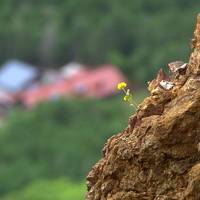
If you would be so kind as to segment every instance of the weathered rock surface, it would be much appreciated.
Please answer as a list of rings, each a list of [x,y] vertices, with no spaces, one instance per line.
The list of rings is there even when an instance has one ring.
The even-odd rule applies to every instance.
[[[145,99],[140,106],[136,114],[130,117],[128,128],[121,133],[110,138],[107,142],[103,150],[104,156],[93,168],[87,178],[88,193],[86,199],[89,200],[200,200],[200,14],[197,18],[197,24],[192,43],[193,47],[193,52],[191,55],[185,71],[175,75],[171,75],[170,81],[175,85],[171,88],[166,90],[158,84],[164,76],[158,75],[157,79],[152,81],[149,88],[151,95]]]

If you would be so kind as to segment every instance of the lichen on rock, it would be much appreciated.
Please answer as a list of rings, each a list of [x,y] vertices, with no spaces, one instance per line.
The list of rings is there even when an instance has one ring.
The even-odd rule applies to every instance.
[[[130,117],[128,127],[121,133],[110,138],[107,142],[103,150],[103,157],[92,169],[87,178],[88,192],[86,196],[87,200],[200,200],[200,15],[198,15],[196,28],[194,32],[194,39],[192,40],[193,50],[187,65],[179,66],[181,73],[173,75],[167,79],[161,70],[156,78],[151,82],[149,88],[151,95],[144,100],[139,106],[138,112]],[[173,86],[165,88],[162,83],[169,83]],[[180,70],[175,70],[176,73]]]

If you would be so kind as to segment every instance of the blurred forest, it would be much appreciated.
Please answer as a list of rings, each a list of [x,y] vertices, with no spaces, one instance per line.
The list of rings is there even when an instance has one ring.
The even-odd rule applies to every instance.
[[[161,0],[135,0],[119,1],[111,0],[107,1],[103,0],[61,0],[53,1],[45,0],[36,2],[33,0],[1,0],[0,13],[0,42],[1,46],[0,59],[0,64],[11,57],[24,60],[41,66],[41,68],[52,66],[56,67],[71,61],[77,61],[87,64],[100,64],[109,62],[117,65],[128,75],[130,79],[143,83],[152,78],[155,71],[162,65],[174,60],[185,58],[189,55],[189,45],[192,34],[194,20],[199,10],[200,2],[195,0],[171,0],[167,1]]]
[[[17,58],[38,65],[42,69],[52,67],[56,68],[70,61],[75,61],[90,65],[95,65],[105,63],[111,63],[117,65],[132,82],[142,85],[153,77],[158,69],[162,66],[166,68],[168,62],[176,60],[187,59],[190,51],[190,41],[195,19],[200,7],[200,2],[195,0],[130,0],[124,1],[108,0],[59,0],[55,1],[47,0],[40,1],[30,0],[0,0],[0,64],[11,58]],[[128,118],[134,111],[122,102],[120,96],[99,100],[87,100],[71,99],[41,104],[31,112],[25,112],[18,108],[12,111],[6,125],[0,129],[0,200],[63,200],[70,199],[77,200],[82,199],[86,190],[84,183],[85,177],[92,166],[101,156],[101,150],[103,145],[110,136],[119,132],[126,127]],[[146,94],[142,91],[135,94],[136,101],[140,102]]]

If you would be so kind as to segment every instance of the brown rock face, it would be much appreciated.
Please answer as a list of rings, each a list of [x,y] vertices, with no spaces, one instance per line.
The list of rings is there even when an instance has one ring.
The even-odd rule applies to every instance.
[[[169,81],[172,86],[166,89],[159,85],[160,81],[165,84],[164,80],[158,76],[149,88],[151,95],[145,99],[139,108],[136,114],[130,117],[128,128],[121,133],[110,138],[107,142],[103,150],[104,156],[93,168],[87,178],[88,193],[86,199],[89,200],[200,200],[200,16],[198,16],[196,29],[194,33],[193,46],[194,50],[186,67],[185,71],[172,77]]]

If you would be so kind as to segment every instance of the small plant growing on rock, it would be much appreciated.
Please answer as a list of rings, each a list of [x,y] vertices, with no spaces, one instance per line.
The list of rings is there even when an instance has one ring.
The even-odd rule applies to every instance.
[[[127,88],[127,83],[123,82],[119,82],[117,86],[118,90],[122,90],[125,94],[124,98],[122,99],[126,102],[129,103],[130,106],[133,106],[137,111],[137,107],[138,107],[134,100],[133,101],[133,97],[132,93],[131,93],[129,88]]]

